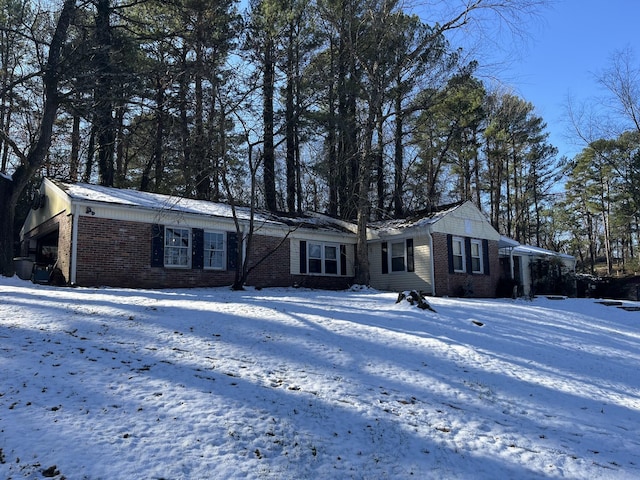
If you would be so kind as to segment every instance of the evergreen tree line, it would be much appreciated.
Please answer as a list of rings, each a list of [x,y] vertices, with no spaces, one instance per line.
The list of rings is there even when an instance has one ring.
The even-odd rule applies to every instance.
[[[574,160],[559,158],[557,149],[549,143],[546,124],[529,101],[484,83],[476,75],[477,64],[447,40],[447,32],[464,26],[479,8],[495,9],[495,2],[476,0],[440,23],[428,24],[394,0],[253,0],[243,12],[233,0],[186,0],[122,2],[118,0],[64,1],[70,16],[56,64],[51,59],[54,33],[59,31],[61,12],[48,12],[30,0],[0,0],[0,172],[13,175],[14,185],[26,169],[32,174],[254,206],[295,215],[309,209],[358,222],[362,233],[368,220],[402,217],[449,203],[471,199],[486,212],[495,228],[518,241],[576,254],[586,264],[604,255],[612,263],[622,255],[630,262],[638,257],[637,138],[632,132],[617,139],[594,142]],[[46,102],[54,98],[57,108],[48,149],[40,162],[28,156],[41,135]],[[600,195],[594,169],[600,163],[608,173],[610,193]],[[522,14],[543,1],[523,0],[509,7]],[[359,246],[362,280],[366,281],[366,248]],[[636,150],[622,152],[631,143]]]

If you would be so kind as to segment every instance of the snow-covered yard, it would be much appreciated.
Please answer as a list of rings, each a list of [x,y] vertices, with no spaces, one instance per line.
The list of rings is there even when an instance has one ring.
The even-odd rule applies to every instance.
[[[640,466],[640,313],[581,299],[519,301],[430,298],[436,313],[395,302],[397,294],[366,290],[331,292],[290,289],[247,290],[211,289],[159,291],[56,288],[0,277],[0,478],[115,479],[166,479],[473,478],[639,478]]]

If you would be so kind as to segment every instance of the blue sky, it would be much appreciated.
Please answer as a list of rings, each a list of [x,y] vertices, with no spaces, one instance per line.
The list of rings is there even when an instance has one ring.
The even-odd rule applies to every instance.
[[[550,142],[559,148],[560,154],[571,157],[581,150],[581,146],[577,146],[567,137],[568,127],[564,114],[569,95],[579,102],[586,102],[597,97],[602,97],[605,93],[596,80],[596,75],[609,66],[614,52],[628,48],[634,51],[636,63],[640,64],[640,0],[559,0],[541,12],[540,17],[523,26],[527,38],[516,48],[517,54],[512,56],[499,75],[513,88],[514,92],[535,106],[537,114],[547,122],[550,135]]]

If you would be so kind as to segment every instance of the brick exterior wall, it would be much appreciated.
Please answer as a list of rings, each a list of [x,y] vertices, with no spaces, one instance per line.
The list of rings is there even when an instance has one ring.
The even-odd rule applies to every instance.
[[[78,253],[76,275],[76,284],[84,286],[114,286],[136,288],[167,288],[221,286],[232,285],[235,275],[235,271],[217,271],[213,270],[151,267],[152,225],[143,223],[113,220],[93,217],[81,216],[79,220],[78,235]]]
[[[263,236],[254,234],[251,255],[248,265],[250,271],[247,281],[248,285],[259,287],[267,287],[288,286],[292,285],[290,270],[290,243],[288,239]]]
[[[78,228],[78,253],[76,275],[76,284],[84,286],[114,286],[136,288],[155,288],[206,287],[229,286],[234,282],[235,270],[225,271],[155,267],[151,267],[152,225],[127,221],[121,221],[85,216],[80,216]],[[247,285],[259,287],[270,287],[298,285],[317,288],[345,288],[353,279],[349,277],[294,276],[290,274],[290,240],[260,235],[254,235],[251,256],[249,260],[250,272],[247,281]],[[69,240],[61,236],[59,245],[62,247]]]
[[[434,266],[434,280],[436,296],[450,296],[495,297],[500,273],[498,246],[498,241],[488,241],[490,274],[449,273],[447,234],[433,233]]]

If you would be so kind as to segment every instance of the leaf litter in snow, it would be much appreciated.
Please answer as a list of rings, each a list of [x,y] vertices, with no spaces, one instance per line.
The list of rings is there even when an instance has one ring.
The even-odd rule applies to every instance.
[[[270,478],[277,479],[326,478],[496,478],[636,478],[640,476],[640,378],[640,324],[637,314],[582,299],[518,301],[429,298],[430,311],[405,302],[396,305],[397,295],[359,287],[341,293],[288,288],[234,292],[224,288],[183,290],[68,289],[37,285],[0,277],[0,478],[114,479]]]

